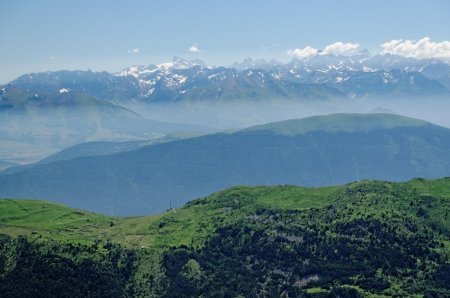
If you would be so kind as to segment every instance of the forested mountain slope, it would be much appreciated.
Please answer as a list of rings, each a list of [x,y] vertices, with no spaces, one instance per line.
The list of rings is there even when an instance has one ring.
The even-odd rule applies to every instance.
[[[234,187],[188,203],[183,208],[170,210],[158,216],[123,218],[108,217],[45,202],[16,200],[0,200],[0,232],[11,236],[2,236],[0,243],[0,290],[5,297],[29,296],[40,297],[53,297],[71,294],[118,297],[128,296],[141,297],[155,296],[172,297],[286,296],[314,297],[407,296],[448,297],[450,269],[450,178],[436,180],[415,179],[405,183],[394,183],[378,181],[363,181],[327,188],[302,188],[290,186]]]
[[[188,201],[234,185],[256,185],[289,184],[307,186],[334,185],[362,179],[381,179],[395,181],[407,180],[415,177],[436,178],[450,175],[450,130],[419,120],[388,114],[337,114],[274,123],[230,133],[221,133],[156,144],[125,152],[101,156],[87,156],[35,165],[17,173],[0,173],[0,196],[33,199],[49,199],[75,207],[112,215],[139,215],[162,212],[171,206],[180,206]]]

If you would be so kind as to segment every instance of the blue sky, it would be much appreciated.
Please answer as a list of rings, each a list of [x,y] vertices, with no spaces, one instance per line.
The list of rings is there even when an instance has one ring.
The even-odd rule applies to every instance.
[[[336,42],[358,44],[358,49],[369,49],[373,54],[381,51],[380,45],[395,39],[418,41],[428,36],[430,41],[438,43],[450,40],[450,1],[379,0],[375,1],[323,1],[319,0],[309,1],[237,1],[233,0],[223,1],[120,1],[90,0],[64,1],[2,0],[0,4],[0,83],[4,83],[24,73],[63,69],[84,69],[117,71],[130,65],[159,63],[171,60],[174,55],[190,59],[199,58],[212,65],[228,65],[248,57],[289,61],[293,56],[286,53],[310,47],[318,50]],[[200,52],[190,51],[194,45]]]

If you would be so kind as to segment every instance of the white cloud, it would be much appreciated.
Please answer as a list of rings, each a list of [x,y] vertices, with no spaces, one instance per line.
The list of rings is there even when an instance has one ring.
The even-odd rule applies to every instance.
[[[298,48],[287,51],[287,54],[301,59],[310,57],[314,56],[318,54],[318,50],[309,46],[306,47],[302,49],[300,49]]]
[[[301,59],[311,57],[317,55],[338,54],[336,55],[343,54],[350,54],[359,48],[359,44],[355,43],[350,43],[336,42],[326,46],[323,50],[321,50],[308,46],[304,48],[298,48],[287,51],[287,54],[294,56]]]
[[[433,58],[450,59],[450,41],[432,42],[429,37],[425,37],[419,40],[414,40],[394,39],[386,42],[380,45],[382,50],[380,54],[386,54],[388,53],[406,57],[410,57],[419,59],[424,58]],[[345,43],[340,41],[328,45],[321,49],[317,49],[307,45],[305,48],[298,48],[287,51],[287,54],[297,58],[302,59],[318,55],[325,55],[330,54],[341,55],[352,54],[361,46],[357,43]]]
[[[355,43],[351,43],[335,42],[335,43],[327,45],[321,52],[320,54],[322,55],[333,54],[348,54],[353,52],[359,48],[359,44]]]
[[[127,53],[130,54],[138,54],[141,50],[138,48],[133,48],[135,49],[128,50]]]
[[[201,53],[201,51],[198,46],[194,45],[192,45],[189,49],[190,52],[193,53]]]
[[[430,37],[425,37],[417,41],[411,40],[395,39],[382,44],[382,54],[386,54],[388,53],[407,57],[420,58],[450,58],[450,41],[434,42],[430,41]]]

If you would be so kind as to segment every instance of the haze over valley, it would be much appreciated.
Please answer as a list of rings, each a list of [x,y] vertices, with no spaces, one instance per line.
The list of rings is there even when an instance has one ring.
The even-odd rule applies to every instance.
[[[364,113],[383,112],[406,115],[450,127],[447,115],[450,75],[450,66],[438,59],[413,59],[389,54],[372,56],[366,51],[360,51],[354,55],[346,56],[332,54],[316,56],[300,60],[295,58],[288,64],[247,59],[228,68],[207,66],[199,60],[189,61],[177,57],[170,63],[127,68],[117,73],[82,71],[61,71],[30,74],[24,75],[2,86],[0,96],[2,145],[0,155],[2,161],[22,164],[36,161],[69,146],[88,141],[98,141],[150,140],[172,133],[186,132],[203,133],[241,128],[276,121],[345,112]]]

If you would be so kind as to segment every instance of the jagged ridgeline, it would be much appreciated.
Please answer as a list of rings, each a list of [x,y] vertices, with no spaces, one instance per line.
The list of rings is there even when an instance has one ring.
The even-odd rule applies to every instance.
[[[449,297],[450,291],[450,178],[436,180],[415,179],[404,183],[394,183],[379,181],[360,181],[341,186],[318,188],[304,188],[284,185],[253,187],[234,187],[188,203],[182,208],[169,210],[158,216],[123,218],[105,216],[42,201],[4,199],[0,201],[0,231],[3,235],[0,242],[0,292],[2,297],[61,297],[61,292],[71,296],[144,297],[158,296],[171,297],[379,297],[402,296]]]
[[[257,124],[334,112],[366,112],[378,107],[416,116],[419,109],[421,118],[436,119],[443,118],[442,122],[448,122],[444,112],[450,92],[450,65],[438,59],[412,59],[388,54],[371,56],[367,51],[361,51],[352,56],[332,55],[318,55],[305,60],[294,59],[287,64],[247,59],[241,64],[236,64],[231,67],[209,67],[199,60],[187,61],[176,56],[172,62],[145,66],[133,66],[116,73],[84,71],[59,71],[25,74],[12,81],[0,86],[0,169],[19,164],[29,164],[72,145],[95,140],[106,141],[146,140],[177,131],[211,132],[217,129],[242,128]]]
[[[414,59],[391,55],[380,55],[372,56],[366,51],[362,51],[353,56],[319,55],[308,59],[300,60],[294,59],[286,64],[276,62],[254,61],[248,59],[241,64],[236,64],[231,67],[219,67],[207,66],[200,60],[188,61],[176,56],[172,62],[157,65],[133,66],[116,73],[84,71],[62,71],[25,74],[7,85],[37,92],[58,92],[62,90],[85,93],[97,98],[116,102],[135,100],[147,102],[179,102],[191,100],[202,100],[213,101],[222,100],[278,98],[304,98],[325,99],[334,97],[409,96],[448,96],[450,85],[449,81],[450,65],[437,59]]]

